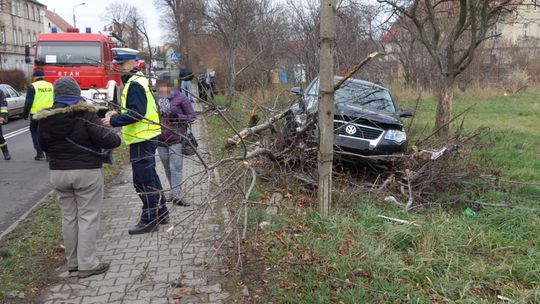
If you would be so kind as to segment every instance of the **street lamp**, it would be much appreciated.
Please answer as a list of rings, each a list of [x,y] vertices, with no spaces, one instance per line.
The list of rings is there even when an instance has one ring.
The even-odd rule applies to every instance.
[[[76,23],[75,8],[79,6],[85,5],[87,3],[83,2],[78,4],[74,6],[73,7],[73,25],[75,29],[76,27]]]

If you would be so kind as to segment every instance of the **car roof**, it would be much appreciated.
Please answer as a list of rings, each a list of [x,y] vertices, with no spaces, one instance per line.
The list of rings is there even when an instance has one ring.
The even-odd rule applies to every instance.
[[[381,89],[388,90],[388,89],[380,85],[367,81],[354,78],[351,77],[346,80],[346,82],[351,82],[359,84],[366,86],[377,88]],[[344,78],[344,77],[335,75],[334,78],[336,80],[340,80]]]

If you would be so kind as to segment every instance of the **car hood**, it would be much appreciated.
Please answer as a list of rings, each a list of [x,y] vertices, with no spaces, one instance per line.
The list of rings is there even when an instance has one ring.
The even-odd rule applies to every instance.
[[[350,103],[340,103],[334,105],[334,115],[339,116],[344,116],[357,118],[361,118],[367,120],[386,124],[397,125],[402,127],[403,123],[397,114],[393,113],[383,112],[377,112],[369,110],[360,106],[355,105]]]

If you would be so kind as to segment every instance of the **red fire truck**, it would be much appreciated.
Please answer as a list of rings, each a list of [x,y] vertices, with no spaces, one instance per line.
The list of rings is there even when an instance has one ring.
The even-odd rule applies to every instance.
[[[45,76],[45,80],[52,83],[61,76],[70,76],[74,78],[81,88],[82,96],[102,110],[109,107],[110,102],[115,103],[119,100],[120,75],[112,64],[113,56],[111,49],[115,47],[125,47],[124,43],[112,33],[91,33],[90,27],[86,29],[85,33],[81,33],[75,28],[68,29],[66,33],[59,33],[53,28],[52,32],[39,34],[35,46],[34,70],[43,69]],[[29,45],[25,50],[27,63],[31,62]]]

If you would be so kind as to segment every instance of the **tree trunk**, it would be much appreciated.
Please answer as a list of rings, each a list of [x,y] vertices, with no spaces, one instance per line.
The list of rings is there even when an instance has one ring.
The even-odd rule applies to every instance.
[[[234,92],[235,90],[237,74],[236,69],[236,58],[234,52],[236,51],[232,50],[229,50],[227,61],[230,75],[229,78],[228,86],[226,94],[226,107],[229,108],[231,107],[235,96]]]
[[[333,129],[334,95],[334,65],[335,9],[335,0],[321,0],[320,5],[321,18],[320,25],[320,99],[318,112],[319,134],[318,169],[318,193],[319,209],[322,215],[328,216],[331,202],[332,184],[333,146],[334,138]]]
[[[440,89],[439,96],[438,104],[436,113],[435,130],[439,130],[438,135],[443,137],[448,136],[449,132],[449,124],[451,117],[453,109],[452,108],[453,99],[455,84],[455,77],[448,77],[442,81],[442,85]]]

